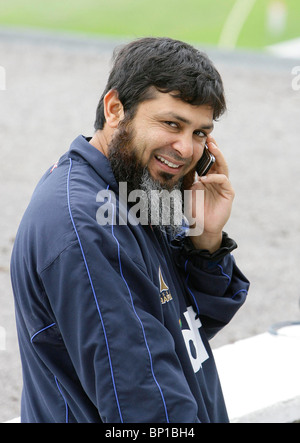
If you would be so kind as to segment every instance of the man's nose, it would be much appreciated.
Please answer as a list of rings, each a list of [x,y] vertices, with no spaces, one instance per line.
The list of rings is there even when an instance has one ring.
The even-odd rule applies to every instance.
[[[182,135],[178,135],[178,137],[174,143],[173,144],[173,149],[175,149],[180,157],[186,159],[190,158],[193,156],[194,150],[194,144],[193,137],[187,134],[180,134]]]

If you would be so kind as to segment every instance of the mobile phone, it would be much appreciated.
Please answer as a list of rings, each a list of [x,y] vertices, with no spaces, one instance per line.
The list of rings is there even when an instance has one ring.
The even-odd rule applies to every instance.
[[[209,170],[215,162],[215,158],[214,156],[209,150],[207,145],[206,144],[202,155],[196,166],[196,171],[199,176],[203,176],[206,175]]]

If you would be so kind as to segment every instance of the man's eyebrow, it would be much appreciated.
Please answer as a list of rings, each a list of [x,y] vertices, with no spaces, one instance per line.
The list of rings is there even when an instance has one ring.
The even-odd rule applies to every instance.
[[[167,114],[164,117],[174,119],[182,122],[186,124],[191,125],[192,123],[191,121],[175,113],[171,112]],[[214,128],[214,124],[212,123],[208,125],[200,125],[198,129],[211,130]]]

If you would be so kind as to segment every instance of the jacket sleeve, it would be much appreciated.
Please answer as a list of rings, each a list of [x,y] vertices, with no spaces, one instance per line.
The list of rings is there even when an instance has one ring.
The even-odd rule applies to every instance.
[[[207,251],[198,251],[190,247],[190,242],[174,249],[175,260],[183,279],[188,299],[194,308],[200,318],[208,339],[212,338],[226,325],[227,325],[246,300],[250,283],[237,266],[234,257],[230,252],[238,246],[233,240],[229,239],[227,234],[223,232],[223,247],[211,256]]]
[[[87,239],[81,231],[76,232],[77,240],[61,253],[51,265],[41,273],[41,279],[50,302],[64,345],[84,391],[97,408],[102,421],[107,422],[197,422],[197,405],[188,385],[175,351],[174,339],[163,325],[158,289],[147,275],[144,269],[129,256],[112,227],[97,227],[105,233],[90,231]],[[126,243],[130,245],[130,239],[126,239]]]

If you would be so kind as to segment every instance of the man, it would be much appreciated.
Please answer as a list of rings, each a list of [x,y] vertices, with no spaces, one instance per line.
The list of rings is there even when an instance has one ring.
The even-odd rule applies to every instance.
[[[165,38],[144,38],[128,44],[119,51],[97,110],[94,136],[90,139],[80,136],[72,143],[69,151],[43,176],[36,189],[19,228],[12,255],[11,270],[24,381],[21,412],[23,422],[227,422],[228,418],[213,357],[208,340],[227,324],[245,300],[249,284],[237,267],[231,252],[237,245],[222,230],[230,215],[234,192],[228,178],[227,163],[211,135],[213,123],[226,109],[221,78],[208,58],[188,44]],[[150,200],[154,190],[173,192],[192,192],[191,209],[193,224],[180,235],[171,218],[169,227],[163,221],[164,208],[159,210],[156,225],[151,222],[154,210]],[[195,179],[195,169],[206,144],[217,160],[207,177]],[[132,194],[138,190],[148,212],[134,210]],[[195,207],[197,191],[204,192],[204,208]],[[201,233],[191,234],[201,219]],[[171,204],[173,215],[181,206]]]

